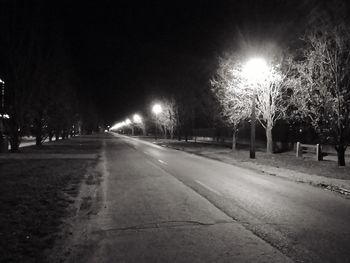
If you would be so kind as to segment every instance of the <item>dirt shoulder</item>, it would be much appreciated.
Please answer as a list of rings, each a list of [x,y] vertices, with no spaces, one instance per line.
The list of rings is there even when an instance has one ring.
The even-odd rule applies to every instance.
[[[88,170],[95,166],[98,160],[98,153],[101,147],[100,142],[90,137],[77,137],[72,139],[45,144],[41,147],[24,147],[19,154],[0,154],[0,176],[1,180],[0,189],[0,262],[47,262],[45,253],[54,246],[55,242],[60,238],[60,230],[63,220],[74,212],[72,208],[80,189],[81,183],[86,176]]]
[[[190,141],[186,142],[182,141],[163,139],[154,140],[154,138],[146,137],[138,137],[136,138],[152,142],[161,146],[183,151],[221,161],[227,163],[254,170],[272,176],[277,176],[286,178],[297,182],[308,183],[314,186],[320,187],[337,192],[350,197],[350,160],[346,160],[348,165],[344,167],[339,167],[336,162],[334,157],[326,157],[324,161],[316,161],[314,156],[306,156],[302,158],[297,158],[294,152],[290,152],[274,154],[268,154],[259,149],[256,154],[256,159],[250,159],[248,149],[240,149],[233,152],[229,147],[224,145]]]

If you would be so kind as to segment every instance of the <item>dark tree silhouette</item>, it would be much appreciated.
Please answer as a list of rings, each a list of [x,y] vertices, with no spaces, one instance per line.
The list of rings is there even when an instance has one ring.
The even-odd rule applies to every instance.
[[[350,127],[350,36],[349,23],[339,14],[335,17],[327,12],[318,10],[308,30],[303,39],[305,46],[303,47],[301,59],[297,63],[299,87],[295,92],[294,97],[294,103],[297,107],[296,114],[309,119],[311,123],[324,141],[329,143],[333,143],[337,152],[339,166],[345,166],[345,160],[346,140],[349,139]]]

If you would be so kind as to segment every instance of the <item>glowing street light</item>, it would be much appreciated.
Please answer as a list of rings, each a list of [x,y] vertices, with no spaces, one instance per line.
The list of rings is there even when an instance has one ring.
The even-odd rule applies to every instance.
[[[160,104],[155,104],[152,109],[153,113],[155,113],[157,115],[162,112],[162,108]]]
[[[256,127],[255,129],[256,115],[255,111],[256,103],[256,94],[258,85],[268,76],[269,69],[265,59],[261,58],[253,58],[248,60],[244,67],[242,72],[248,83],[252,86],[253,90],[252,104],[251,119],[251,131],[250,154],[250,158],[255,160],[255,133]]]
[[[142,119],[140,115],[136,114],[134,114],[133,117],[133,122],[138,124],[141,123],[142,123]]]
[[[155,104],[154,106],[153,104],[152,110],[153,112],[156,116],[156,125],[155,138],[157,141],[158,125],[158,114],[162,112],[162,108],[160,104]]]
[[[133,117],[133,124],[140,124],[142,123],[142,119],[140,115],[136,114],[134,114]],[[134,125],[131,126],[132,130],[132,136],[134,136],[134,127],[135,129]]]
[[[130,125],[131,123],[131,121],[128,117],[125,121],[126,126],[127,125]]]
[[[116,131],[117,131],[126,125],[125,121],[121,122],[115,124],[111,127],[110,128],[111,131],[115,130]]]
[[[244,65],[243,70],[243,74],[246,79],[253,84],[257,84],[268,75],[269,69],[269,68],[265,59],[261,58],[253,58],[249,60],[248,60],[246,64]]]

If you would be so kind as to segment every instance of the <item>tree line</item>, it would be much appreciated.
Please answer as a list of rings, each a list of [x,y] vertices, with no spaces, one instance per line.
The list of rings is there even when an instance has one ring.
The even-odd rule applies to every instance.
[[[345,7],[342,1],[337,1],[338,5],[330,6],[326,8],[315,8],[295,46],[287,48],[276,45],[266,45],[258,48],[236,49],[218,56],[217,65],[209,80],[209,91],[193,84],[192,89],[178,89],[174,94],[163,100],[166,110],[160,116],[163,132],[173,138],[174,130],[178,136],[189,134],[187,131],[199,126],[195,123],[199,115],[204,116],[211,125],[225,125],[231,127],[233,131],[233,150],[236,146],[236,137],[238,126],[244,122],[251,121],[252,103],[254,102],[257,119],[266,132],[266,152],[273,153],[273,142],[272,131],[278,121],[283,121],[296,128],[302,126],[310,127],[316,132],[321,143],[334,145],[337,152],[338,165],[345,166],[345,153],[350,136],[350,26]],[[255,86],[250,83],[254,76],[245,74],[245,66],[249,57],[263,56],[267,65],[267,70],[263,72],[263,76]],[[208,73],[205,69],[203,76]]]
[[[46,138],[66,138],[70,135],[82,131],[84,124],[84,106],[90,102],[79,103],[77,89],[80,84],[68,50],[64,41],[64,28],[53,19],[49,18],[50,14],[39,4],[34,5],[30,2],[10,1],[3,1],[1,8],[1,17],[0,26],[1,30],[0,43],[0,62],[1,76],[5,81],[5,109],[1,109],[11,117],[6,122],[5,130],[9,138],[12,151],[18,151],[21,136],[27,134],[34,134],[36,138],[36,144],[40,146]],[[89,119],[95,119],[92,113]]]
[[[265,73],[265,78],[259,82],[256,88],[256,109],[258,113],[258,119],[266,130],[267,152],[272,153],[272,139],[271,130],[279,119],[295,124],[297,122],[312,126],[319,136],[322,143],[333,144],[337,152],[339,166],[345,166],[345,150],[349,141],[350,129],[350,40],[349,22],[345,14],[338,9],[336,15],[331,10],[319,10],[315,13],[302,36],[299,48],[282,52],[276,52],[276,47],[264,51],[270,71]],[[233,125],[234,132],[239,122],[249,119],[249,115],[253,93],[248,83],[244,78],[242,67],[244,60],[239,52],[220,57],[219,67],[211,82],[213,92],[220,103],[222,116]]]

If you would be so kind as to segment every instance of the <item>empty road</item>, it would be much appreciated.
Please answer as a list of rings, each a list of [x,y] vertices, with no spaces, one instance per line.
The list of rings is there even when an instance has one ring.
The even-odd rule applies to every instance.
[[[103,144],[99,169],[100,184],[87,183],[82,189],[83,195],[89,193],[91,197],[85,196],[83,200],[88,200],[87,210],[82,209],[76,219],[67,262],[350,262],[350,200],[329,191],[248,170],[183,152],[161,147],[144,141],[106,133],[97,139]]]

